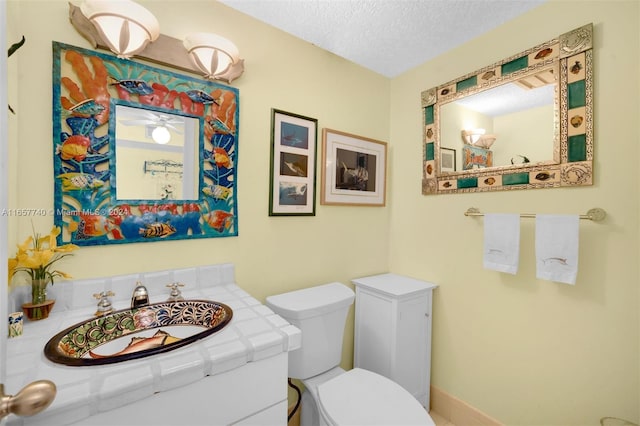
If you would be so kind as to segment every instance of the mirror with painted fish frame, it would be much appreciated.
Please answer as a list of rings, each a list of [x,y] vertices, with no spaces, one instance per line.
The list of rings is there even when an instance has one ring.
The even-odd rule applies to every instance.
[[[54,223],[63,230],[58,237],[58,244],[94,245],[237,236],[237,157],[239,102],[239,90],[212,81],[199,79],[106,54],[53,42]],[[152,142],[154,130],[161,127],[169,131],[169,141]],[[171,143],[179,137],[184,140],[179,144]],[[173,173],[180,176],[179,181],[172,178]],[[134,136],[137,131],[146,135]]]
[[[593,81],[592,24],[588,24],[498,62],[439,86],[422,92],[423,149],[422,194],[427,195],[454,193],[593,185]],[[455,162],[450,159],[452,151],[456,156]]]

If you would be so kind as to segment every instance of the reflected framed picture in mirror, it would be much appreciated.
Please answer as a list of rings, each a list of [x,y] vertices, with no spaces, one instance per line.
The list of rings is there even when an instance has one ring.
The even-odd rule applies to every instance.
[[[237,188],[237,154],[239,111],[239,92],[235,88],[107,54],[53,42],[53,122],[54,222],[62,231],[58,238],[59,244],[95,245],[166,241],[177,239],[228,237],[238,235]]]
[[[387,143],[381,141],[325,128],[323,129],[322,188],[321,204],[334,205],[384,206],[386,201],[386,163]]]
[[[448,148],[440,148],[440,162],[441,172],[456,172],[456,149]]]
[[[317,119],[275,109],[271,110],[271,148],[269,216],[291,216],[296,215],[311,216],[315,215],[315,198],[317,137]]]

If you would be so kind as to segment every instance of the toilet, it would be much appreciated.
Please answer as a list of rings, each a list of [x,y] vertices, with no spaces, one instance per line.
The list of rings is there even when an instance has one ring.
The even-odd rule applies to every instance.
[[[301,426],[320,425],[364,426],[369,425],[435,425],[424,407],[405,389],[386,377],[358,367],[347,372],[339,367],[342,355],[342,346],[347,313],[354,300],[354,293],[349,287],[337,282],[267,297],[266,304],[276,313],[301,330],[302,334],[301,348],[289,353],[289,377],[301,380],[306,389],[302,396],[301,409]]]

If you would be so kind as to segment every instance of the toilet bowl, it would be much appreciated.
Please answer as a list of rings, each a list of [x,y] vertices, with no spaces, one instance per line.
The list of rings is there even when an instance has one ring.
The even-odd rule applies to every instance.
[[[303,423],[325,425],[423,425],[436,426],[426,411],[412,395],[398,384],[376,373],[363,369],[355,368],[348,371],[342,370],[331,378],[315,386],[315,399],[304,401],[302,411]],[[314,393],[311,388],[307,388],[312,398]]]
[[[373,372],[359,368],[346,371],[338,366],[341,359],[343,335],[348,310],[354,299],[354,291],[339,282],[267,297],[266,304],[275,312],[302,331],[302,347],[289,354],[289,376],[301,380],[305,386],[301,406],[301,426],[316,425],[361,426],[370,425],[421,425],[436,426],[427,411],[408,391],[388,378]]]

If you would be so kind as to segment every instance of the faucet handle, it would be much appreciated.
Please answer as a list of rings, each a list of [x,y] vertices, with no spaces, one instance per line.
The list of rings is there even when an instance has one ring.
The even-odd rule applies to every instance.
[[[184,298],[181,294],[179,287],[184,287],[184,284],[177,282],[173,282],[175,283],[167,284],[166,287],[171,288],[171,292],[167,301],[179,301],[184,300]]]
[[[115,293],[111,291],[104,291],[102,292],[93,294],[93,297],[96,299],[100,299],[98,300],[105,298],[115,296]]]
[[[104,291],[99,293],[93,294],[93,297],[99,300],[97,307],[97,311],[95,313],[96,316],[102,316],[113,312],[113,308],[111,302],[108,298],[109,297],[115,296],[115,293],[111,291]]]

